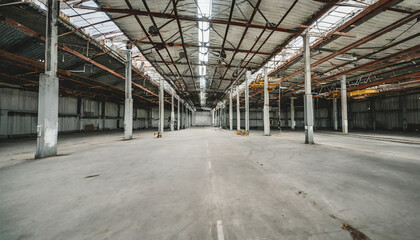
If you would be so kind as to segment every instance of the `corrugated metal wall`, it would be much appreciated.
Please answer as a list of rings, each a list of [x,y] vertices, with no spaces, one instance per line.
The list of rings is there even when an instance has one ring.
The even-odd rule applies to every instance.
[[[420,94],[410,94],[400,96],[371,98],[361,101],[349,100],[349,129],[386,130],[397,130],[420,131]],[[83,130],[86,124],[93,124],[96,130],[107,130],[123,128],[124,106],[109,102],[102,102],[86,99],[80,99],[69,97],[59,97],[59,132],[71,132]],[[2,138],[10,136],[35,134],[37,123],[37,107],[38,93],[7,88],[0,88],[0,134]],[[315,128],[332,128],[332,100],[319,99],[314,102]],[[142,109],[134,109],[134,118],[133,129],[152,128],[157,128],[159,115],[157,107],[150,110]],[[263,108],[250,108],[250,128],[263,128]],[[295,103],[295,119],[297,128],[304,128],[303,104]],[[290,104],[282,104],[281,127],[290,127]],[[270,113],[273,128],[278,128],[278,108],[272,107]],[[165,110],[165,127],[169,128],[170,110]],[[236,130],[236,109],[233,107],[233,126]],[[244,109],[241,109],[241,127],[244,128]],[[338,103],[339,128],[341,124],[340,101]],[[225,115],[227,124],[229,124],[228,106]],[[81,113],[77,113],[80,103]]]
[[[96,130],[109,130],[123,128],[124,105],[108,102],[103,102],[86,99],[79,99],[72,97],[59,97],[59,132],[73,132],[83,130],[87,124],[93,124]],[[37,111],[38,93],[8,88],[0,88],[0,109],[1,113],[0,122],[0,134],[1,138],[23,135],[32,135],[36,134],[37,118]],[[149,117],[149,110],[143,109],[134,109],[134,114],[133,129],[139,129],[151,127],[151,120]],[[78,104],[80,104],[80,113],[78,113]],[[165,116],[171,115],[166,112]]]
[[[399,96],[370,98],[363,100],[349,100],[348,105],[349,129],[376,130],[420,131],[420,94],[408,94]],[[314,99],[314,112],[315,128],[333,128],[332,114],[333,114],[332,100],[320,99]],[[250,128],[263,128],[263,108],[250,108]],[[290,103],[281,105],[281,127],[291,127],[290,112]],[[295,116],[296,128],[304,128],[304,112],[302,104],[295,103]],[[272,128],[278,128],[278,108],[273,106],[270,110],[270,119],[272,119]],[[338,100],[338,124],[341,128],[341,104]],[[236,103],[233,109],[233,128],[236,129]],[[241,107],[241,127],[244,128],[244,109]],[[227,107],[226,117],[228,122],[229,114]]]

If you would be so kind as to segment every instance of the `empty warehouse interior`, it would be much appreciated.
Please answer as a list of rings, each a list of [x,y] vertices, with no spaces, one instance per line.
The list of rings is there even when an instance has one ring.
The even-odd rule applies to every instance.
[[[184,239],[199,240],[326,239],[337,240],[420,239],[420,206],[420,0],[68,0],[0,0],[0,239]]]

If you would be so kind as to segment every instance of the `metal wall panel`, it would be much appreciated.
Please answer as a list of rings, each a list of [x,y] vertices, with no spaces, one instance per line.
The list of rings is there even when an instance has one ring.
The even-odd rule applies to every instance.
[[[77,114],[77,98],[69,97],[60,97],[59,100],[59,114]]]
[[[118,104],[114,103],[106,102],[105,105],[105,115],[108,117],[117,117],[118,115]],[[119,115],[122,116],[124,115]]]
[[[193,125],[196,126],[211,126],[212,122],[212,119],[210,111],[196,111],[193,115]],[[227,116],[227,121],[228,119],[228,114],[226,114]]]
[[[83,113],[84,117],[90,116],[93,117],[98,117],[100,113],[100,102],[88,99],[83,99]]]
[[[102,116],[102,102],[86,99],[82,99],[82,119],[77,112],[77,98],[67,97],[59,97],[59,117],[58,122],[59,132],[71,132],[84,130],[85,126],[93,123],[95,130],[110,130],[119,128],[123,128],[124,105],[120,105],[120,116],[118,119],[118,104],[109,102],[105,102],[105,116]],[[7,127],[0,127],[0,138],[22,135],[32,135],[36,134],[37,118],[37,111],[38,93],[8,88],[0,88],[0,110],[3,116],[0,120],[0,124]],[[136,109],[137,119],[133,124],[135,129],[149,127],[148,110],[142,109]],[[170,114],[167,110],[164,117],[168,118]],[[167,118],[165,124],[169,126]]]
[[[37,112],[37,110],[38,94],[34,92],[24,91],[16,89],[4,88],[0,88],[0,109],[4,109],[18,111]]]

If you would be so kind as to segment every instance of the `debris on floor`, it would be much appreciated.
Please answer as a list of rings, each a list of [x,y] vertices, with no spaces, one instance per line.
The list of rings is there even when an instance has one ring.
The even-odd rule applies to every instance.
[[[349,225],[345,224],[343,224],[342,229],[348,230],[351,235],[353,239],[354,240],[370,240],[370,238],[368,237],[363,233]]]
[[[238,135],[244,136],[245,135],[249,135],[249,132],[247,131],[241,130],[239,130],[235,133]]]
[[[101,174],[96,174],[94,175],[90,175],[83,178],[91,178],[99,176]]]
[[[162,138],[162,133],[160,132],[154,132],[154,137],[157,138]]]

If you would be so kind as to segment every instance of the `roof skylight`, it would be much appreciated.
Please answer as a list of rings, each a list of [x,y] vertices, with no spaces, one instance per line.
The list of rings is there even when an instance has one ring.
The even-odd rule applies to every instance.
[[[208,61],[209,48],[210,26],[209,22],[198,22],[198,38],[199,50],[198,55],[199,53],[199,75],[200,97],[200,102],[201,106],[205,106],[206,102],[206,98],[207,94],[206,95],[207,81],[207,72],[206,65]],[[210,17],[211,13],[212,5],[212,0],[197,0],[197,14],[199,18]]]

